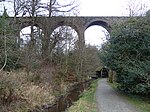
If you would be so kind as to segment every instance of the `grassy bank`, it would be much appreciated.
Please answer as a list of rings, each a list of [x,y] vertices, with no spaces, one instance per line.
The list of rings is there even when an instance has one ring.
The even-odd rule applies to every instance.
[[[129,95],[122,93],[121,93],[123,96],[124,97],[132,104],[142,112],[150,112],[150,99],[138,96],[134,95]],[[115,89],[117,89],[117,83],[112,84],[112,83],[109,84]]]
[[[92,81],[94,82],[92,83],[90,88],[84,92],[83,93],[81,96],[81,97],[78,101],[74,103],[74,105],[69,108],[67,112],[97,112],[97,108],[95,98],[95,93],[97,85],[97,81],[99,80],[94,80],[96,81]]]
[[[142,111],[140,112],[150,112],[150,98],[149,100],[145,98],[142,98],[138,96],[133,96],[129,95],[127,96],[126,94],[126,97],[128,100],[130,102],[134,105],[140,110]]]

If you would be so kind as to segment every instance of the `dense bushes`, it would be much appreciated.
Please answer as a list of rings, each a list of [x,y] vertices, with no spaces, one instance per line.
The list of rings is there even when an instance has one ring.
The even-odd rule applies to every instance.
[[[17,69],[21,67],[20,59],[21,55],[20,54],[21,52],[15,48],[16,44],[15,46],[16,42],[15,44],[14,39],[11,38],[13,37],[7,37],[7,44],[6,49],[4,49],[4,41],[3,43],[4,38],[0,37],[0,53],[1,51],[0,56],[0,67],[1,69],[4,64],[6,59],[5,58],[5,50],[7,51],[7,63],[5,67],[4,66],[4,70],[11,71],[9,70]]]
[[[103,46],[103,49],[100,54],[100,57],[104,64],[106,65],[117,72],[116,79],[116,80],[119,84],[119,89],[129,93],[140,94],[149,96],[150,92],[150,18],[148,17],[142,17],[140,18],[130,18],[127,22],[122,24],[116,25],[112,28],[111,37],[106,45]]]

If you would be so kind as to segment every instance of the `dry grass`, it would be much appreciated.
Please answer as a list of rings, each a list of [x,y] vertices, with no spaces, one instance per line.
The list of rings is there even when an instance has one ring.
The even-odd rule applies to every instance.
[[[62,72],[54,72],[55,70],[55,68],[50,66],[51,67],[43,67],[43,68],[28,74],[24,71],[23,70],[11,72],[0,72],[0,112],[26,112],[30,109],[34,109],[35,107],[44,105],[52,103],[55,99],[58,96],[62,94],[66,94],[66,93],[73,84],[77,82],[70,82],[66,81],[65,73],[63,77],[62,74],[57,74]]]
[[[54,96],[50,93],[52,93],[52,91],[49,85],[48,84],[46,85],[47,84],[41,85],[43,84],[39,85],[35,85],[31,83],[27,84],[25,84],[21,87],[21,91],[20,91],[23,96],[24,100],[25,98],[27,102],[30,106],[34,107],[38,105],[42,105],[47,104],[54,100]]]
[[[39,80],[41,80],[31,76],[34,74],[30,74],[30,76],[23,72],[12,72],[8,73],[4,72],[1,72],[0,75],[0,108],[1,108],[0,112],[25,112],[29,109],[36,107],[34,106],[39,106],[44,104],[48,104],[52,102],[55,98],[54,94],[53,96],[52,88],[49,83],[47,83],[43,81],[36,81],[40,83],[36,83],[33,81]],[[34,80],[31,79],[33,78]]]

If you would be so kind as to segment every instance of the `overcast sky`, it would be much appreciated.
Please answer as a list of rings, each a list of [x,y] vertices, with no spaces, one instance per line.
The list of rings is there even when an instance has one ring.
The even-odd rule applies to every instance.
[[[120,3],[124,0],[87,0],[89,1],[85,0],[80,0],[81,6],[80,15],[87,16],[111,16],[122,15],[121,8],[122,10],[122,3]]]
[[[146,5],[142,7],[145,7],[145,9],[148,9],[150,5],[150,0],[87,0],[89,1],[85,0],[79,0],[81,4],[80,5],[80,15],[85,16],[124,16],[129,15],[129,10],[126,9],[129,7],[129,3],[131,6],[131,4],[137,6],[137,4],[140,6],[139,4]]]

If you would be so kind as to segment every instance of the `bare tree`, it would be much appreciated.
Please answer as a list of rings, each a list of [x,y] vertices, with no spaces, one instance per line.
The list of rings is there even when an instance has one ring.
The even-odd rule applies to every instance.
[[[76,10],[76,9],[78,6],[77,2],[73,1],[70,2],[66,4],[61,4],[56,0],[47,0],[49,1],[46,8],[47,9],[49,13],[48,14],[49,17],[59,15],[59,14],[62,15],[65,13],[70,12],[74,10]]]
[[[71,1],[71,2],[65,4],[61,4],[56,0],[48,0],[48,1],[45,7],[42,7],[46,9],[48,13],[47,12],[48,17],[57,16],[62,15],[60,16],[65,15],[67,14],[65,13],[69,13],[75,10],[77,10],[78,5],[75,1]],[[46,52],[49,50],[47,49],[52,49],[48,51],[52,51],[52,50],[55,46],[53,45],[57,45],[55,44],[59,41],[58,38],[59,40],[59,35],[57,34],[55,38],[51,37],[51,34],[47,33],[50,31],[46,31],[48,32],[45,32],[45,36],[42,41],[43,45],[42,44],[42,49],[43,53],[41,54],[43,54],[43,58],[46,58],[44,59],[48,58],[49,54],[51,54],[51,52]],[[49,48],[50,46],[52,48]],[[49,44],[52,43],[51,45]]]
[[[143,1],[139,0],[131,0],[133,1],[129,0],[127,2],[127,6],[126,10],[129,11],[129,16],[141,16],[145,15],[147,8],[146,2],[145,4]]]

